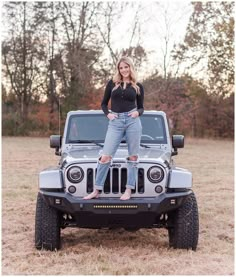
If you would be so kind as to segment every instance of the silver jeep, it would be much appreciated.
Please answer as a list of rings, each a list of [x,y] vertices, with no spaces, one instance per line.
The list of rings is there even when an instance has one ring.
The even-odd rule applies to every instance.
[[[192,174],[187,170],[175,166],[172,157],[178,153],[176,149],[184,147],[184,136],[180,135],[170,136],[166,114],[160,111],[145,111],[140,118],[143,126],[140,148],[138,170],[136,181],[136,188],[132,192],[131,200],[123,201],[119,199],[125,189],[127,178],[127,166],[126,162],[128,154],[126,141],[124,137],[112,161],[105,183],[103,191],[98,199],[84,200],[84,196],[93,191],[95,181],[97,161],[100,156],[104,141],[108,124],[108,120],[102,111],[72,111],[68,113],[63,136],[53,134],[50,138],[50,147],[55,149],[55,154],[60,156],[59,166],[47,168],[39,173],[39,189],[37,201],[35,223],[35,245],[37,249],[55,250],[61,248],[60,235],[61,229],[67,227],[94,228],[124,228],[128,231],[135,231],[141,228],[164,228],[168,230],[170,247],[196,250],[198,242],[199,225],[197,201],[192,190]]]

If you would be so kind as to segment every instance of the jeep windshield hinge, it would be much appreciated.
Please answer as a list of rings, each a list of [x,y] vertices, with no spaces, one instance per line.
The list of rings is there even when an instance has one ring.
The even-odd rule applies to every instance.
[[[173,148],[175,149],[171,152],[171,156],[179,155],[178,154],[178,149],[177,148]]]
[[[61,156],[61,151],[59,147],[56,147],[55,151],[55,155],[60,156]]]

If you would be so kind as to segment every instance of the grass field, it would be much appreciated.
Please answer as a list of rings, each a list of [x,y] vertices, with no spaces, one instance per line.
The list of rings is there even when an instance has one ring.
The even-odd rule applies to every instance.
[[[234,141],[222,141],[186,139],[185,148],[179,150],[179,155],[174,158],[177,165],[188,168],[193,174],[194,190],[198,201],[200,220],[200,228],[199,243],[197,251],[176,250],[168,248],[168,238],[166,230],[148,230],[142,229],[134,233],[127,232],[122,229],[114,230],[62,229],[62,249],[57,252],[38,251],[34,247],[34,224],[35,208],[38,185],[38,174],[40,170],[57,163],[58,157],[54,155],[54,150],[49,148],[49,139],[41,138],[15,138],[3,137],[2,143],[2,275],[9,275],[234,275]]]

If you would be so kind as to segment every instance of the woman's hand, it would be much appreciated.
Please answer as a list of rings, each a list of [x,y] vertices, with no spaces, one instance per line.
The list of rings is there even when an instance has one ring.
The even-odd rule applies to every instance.
[[[133,118],[135,118],[139,116],[139,115],[138,111],[135,111],[129,114],[127,114]]]
[[[117,116],[117,115],[111,113],[110,112],[107,116],[109,120],[113,120],[118,117]]]

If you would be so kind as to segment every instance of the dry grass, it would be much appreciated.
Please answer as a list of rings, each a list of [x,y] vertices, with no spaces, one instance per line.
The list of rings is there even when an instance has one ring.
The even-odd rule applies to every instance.
[[[193,172],[194,188],[198,201],[200,217],[200,230],[199,245],[197,251],[174,250],[168,248],[167,230],[148,230],[142,229],[132,234],[121,229],[116,231],[80,229],[66,229],[62,231],[62,240],[63,246],[62,250],[57,252],[37,251],[34,247],[34,219],[38,178],[38,172],[48,166],[57,164],[58,157],[54,155],[54,151],[49,149],[49,140],[44,138],[12,138],[4,137],[2,143],[2,178],[3,182],[2,191],[2,274],[7,275],[124,275],[234,275],[234,181],[233,161],[234,145],[232,141],[220,141],[187,139],[185,149],[179,151],[179,155],[174,159],[179,166],[185,167]]]

